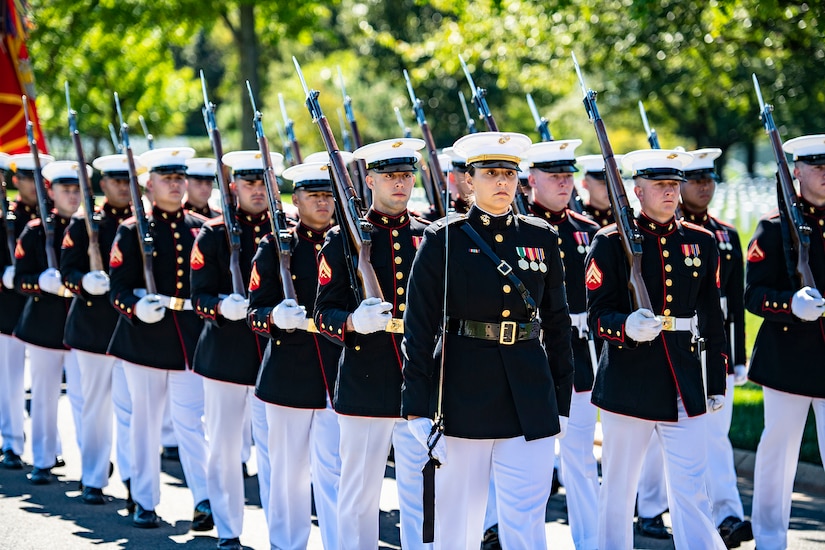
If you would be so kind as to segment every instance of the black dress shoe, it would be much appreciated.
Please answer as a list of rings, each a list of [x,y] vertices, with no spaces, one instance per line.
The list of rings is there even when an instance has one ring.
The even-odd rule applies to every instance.
[[[54,468],[60,468],[65,467],[66,464],[64,459],[62,455],[57,455],[55,458],[55,463]]]
[[[132,514],[135,512],[136,504],[132,497],[131,493],[130,484],[130,479],[125,479],[127,480],[123,480],[123,483],[127,489],[126,508],[128,513]]]
[[[248,468],[246,463],[242,463],[242,469],[243,479],[247,479],[251,477],[249,473]]]
[[[217,548],[220,550],[243,550],[243,547],[240,542],[239,538],[218,538]]]
[[[661,514],[653,518],[645,518],[639,517],[636,524],[636,529],[639,534],[648,537],[662,540],[671,538],[671,535],[664,523]]]
[[[179,452],[179,448],[176,446],[171,446],[169,447],[163,447],[162,454],[161,453],[162,459],[173,461],[179,461],[180,459]]]
[[[214,527],[214,523],[210,504],[209,500],[203,500],[197,504],[194,510],[192,524],[190,529],[194,531],[206,531],[210,530]]]
[[[22,469],[23,465],[21,457],[12,450],[8,449],[9,450],[4,451],[2,459],[0,463],[4,468],[11,469]]]
[[[53,478],[50,468],[40,468],[34,467],[29,475],[27,476],[31,483],[35,485],[43,485],[47,484],[51,482]]]
[[[133,526],[140,528],[157,528],[160,524],[160,519],[154,510],[146,510],[137,503],[133,515]]]
[[[483,536],[481,546],[481,550],[501,550],[502,548],[499,538],[498,527],[497,523],[486,530]]]
[[[86,504],[99,505],[105,504],[105,500],[103,494],[102,489],[95,488],[86,486],[83,489],[81,496],[81,500]]]
[[[734,516],[727,516],[719,526],[718,530],[727,548],[736,548],[740,546],[742,542],[753,540],[753,535],[751,522],[747,520],[741,520]]]
[[[557,494],[561,486],[558,470],[554,468],[552,477],[551,488],[551,496]]]

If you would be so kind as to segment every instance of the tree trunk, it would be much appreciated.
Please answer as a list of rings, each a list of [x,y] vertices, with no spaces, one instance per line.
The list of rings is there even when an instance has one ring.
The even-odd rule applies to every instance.
[[[241,3],[239,7],[239,20],[238,31],[236,35],[236,43],[239,49],[241,80],[239,90],[241,94],[242,116],[241,124],[242,136],[242,146],[243,150],[257,149],[257,142],[252,123],[254,115],[249,99],[245,81],[249,81],[257,101],[261,96],[259,69],[260,54],[258,39],[255,29],[255,21],[254,4]]]

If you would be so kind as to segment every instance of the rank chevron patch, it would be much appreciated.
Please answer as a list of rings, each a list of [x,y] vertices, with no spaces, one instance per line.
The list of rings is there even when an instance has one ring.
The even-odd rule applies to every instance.
[[[257,264],[253,263],[248,290],[251,292],[257,290],[260,286],[260,282],[261,278],[257,270]]]
[[[109,263],[111,268],[116,268],[122,265],[123,261],[123,256],[120,250],[117,242],[115,242],[112,247],[110,254],[110,259]]]
[[[765,254],[759,246],[757,241],[755,239],[748,249],[747,257],[747,261],[752,263],[756,263],[761,261],[765,259]]]
[[[20,259],[24,257],[25,255],[25,251],[20,241],[18,240],[15,248],[14,255],[16,259]]]
[[[62,241],[61,247],[64,249],[68,249],[73,247],[75,243],[74,244],[73,240],[68,232],[66,232]]]
[[[586,270],[585,277],[585,283],[587,288],[592,291],[601,287],[603,280],[603,273],[596,263],[595,259],[592,258]]]
[[[199,249],[198,243],[196,241],[193,246],[190,258],[190,265],[191,269],[195,270],[199,270],[204,267],[205,263],[203,253]]]
[[[332,273],[331,268],[327,262],[325,256],[322,255],[320,261],[319,265],[318,278],[319,284],[323,286],[329,283],[332,277]]]

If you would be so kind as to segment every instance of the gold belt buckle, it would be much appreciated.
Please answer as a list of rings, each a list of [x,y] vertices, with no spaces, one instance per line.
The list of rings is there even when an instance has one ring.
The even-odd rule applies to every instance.
[[[517,323],[513,321],[505,321],[500,324],[499,343],[505,345],[511,345],[516,342],[518,334]]]
[[[314,319],[308,319],[308,325],[306,331],[309,333],[317,333],[319,332],[314,322]]]
[[[662,322],[662,330],[667,331],[675,331],[675,317],[671,316],[661,316],[659,317]]]
[[[403,334],[404,332],[404,324],[403,319],[391,318],[388,322],[385,331],[390,333]]]
[[[169,308],[176,311],[183,311],[185,307],[185,299],[178,297],[170,297]]]

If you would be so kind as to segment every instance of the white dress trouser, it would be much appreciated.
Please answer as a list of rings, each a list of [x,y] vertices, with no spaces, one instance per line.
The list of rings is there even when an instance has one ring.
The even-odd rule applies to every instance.
[[[257,473],[260,502],[266,518],[269,512],[270,479],[271,477],[268,438],[268,425],[266,415],[266,404],[255,396],[254,392],[250,392],[248,397],[253,439],[255,443],[257,467]]]
[[[207,499],[206,467],[208,452],[202,417],[204,413],[203,385],[200,376],[189,370],[177,371],[153,368],[123,361],[124,369],[132,402],[131,430],[132,462],[131,489],[133,500],[147,510],[154,510],[160,500],[160,460],[161,432],[163,417],[163,402],[170,396],[170,410],[177,440],[179,445],[181,462],[187,485],[192,493],[195,504]]]
[[[756,546],[761,550],[783,549],[787,547],[787,538],[791,509],[793,484],[797,466],[802,436],[809,409],[812,405],[815,414],[817,435],[821,459],[825,462],[825,399],[797,395],[763,387],[765,426],[758,445],[755,466],[752,522]]]
[[[311,528],[312,487],[315,497],[317,514],[324,548],[336,548],[338,544],[336,533],[337,527],[337,497],[340,469],[337,415],[330,409],[304,409],[266,404],[270,451],[271,489],[268,520],[271,548],[289,550],[306,548]]]
[[[178,445],[171,415],[171,406],[170,399],[168,396],[163,409],[163,417],[161,437],[161,445],[164,447],[177,447]]]
[[[337,517],[339,550],[373,550],[378,546],[379,534],[379,507],[380,495],[390,443],[394,446],[397,485],[400,510],[401,546],[406,549],[432,548],[422,543],[423,513],[423,477],[421,471],[428,459],[426,450],[412,435],[403,419],[339,415],[341,472]]]
[[[640,450],[646,447],[653,431],[658,433],[664,454],[669,506],[673,528],[674,545],[677,550],[694,549],[726,549],[711,518],[711,504],[706,487],[707,443],[707,414],[688,418],[680,399],[678,405],[678,420],[674,422],[650,421],[601,410],[601,419],[604,431],[602,463],[603,478],[599,501],[598,549],[603,550],[625,550],[633,547],[633,505],[641,468],[639,458]]]
[[[66,385],[66,394],[70,404],[75,430],[76,441],[79,449],[81,448],[83,435],[82,428],[82,420],[83,398],[81,383],[81,377],[76,352],[71,349],[67,354],[65,359],[64,366]]]
[[[58,431],[57,416],[58,400],[60,395],[64,362],[67,358],[68,351],[47,348],[26,344],[26,348],[29,354],[31,374],[31,425],[33,466],[42,469],[52,468],[55,464],[55,458],[58,453]]]
[[[545,522],[545,511],[552,484],[553,461],[548,459],[554,452],[555,438],[551,437],[528,441],[521,437],[502,439],[467,439],[446,436],[447,463],[436,471],[435,548],[478,550],[482,539],[486,504],[489,491],[488,480],[492,479],[495,485],[495,496],[501,546],[509,550],[529,550],[546,547]]]
[[[82,468],[81,480],[84,486],[101,489],[108,485],[109,469],[112,447],[113,404],[112,399],[112,376],[116,357],[93,353],[74,349],[72,352],[78,362],[82,399],[81,423],[83,427],[80,444]]]
[[[202,377],[206,428],[208,436],[209,450],[207,465],[207,489],[214,521],[219,538],[240,538],[243,526],[244,502],[244,487],[241,456],[240,450],[242,446],[244,421],[247,417],[248,397],[252,390],[251,386],[236,384]]]
[[[595,429],[598,411],[591,401],[592,392],[577,392],[573,391],[568,422],[565,437],[559,440],[563,477],[563,484],[565,488],[569,523],[574,544],[577,550],[595,550],[597,546],[598,504],[599,484],[597,463],[593,451]]]
[[[637,491],[637,508],[638,516],[642,518],[653,518],[668,510],[668,500],[663,450],[658,433],[653,430],[643,459]]]
[[[112,374],[112,398],[116,423],[116,459],[121,481],[130,480],[132,471],[131,462],[132,458],[130,429],[131,409],[131,400],[122,361],[116,358],[114,364]]]
[[[727,516],[734,516],[740,520],[744,518],[744,512],[737,486],[737,477],[735,469],[733,449],[728,435],[730,428],[733,410],[734,376],[728,374],[725,398],[725,403],[722,409],[710,415],[708,419],[708,466],[707,479],[708,491],[712,502],[714,523],[718,526]]]
[[[24,450],[24,426],[25,404],[24,379],[25,365],[25,344],[15,337],[5,334],[0,334],[0,435],[2,439],[2,450],[11,450],[18,455],[22,455]]]

